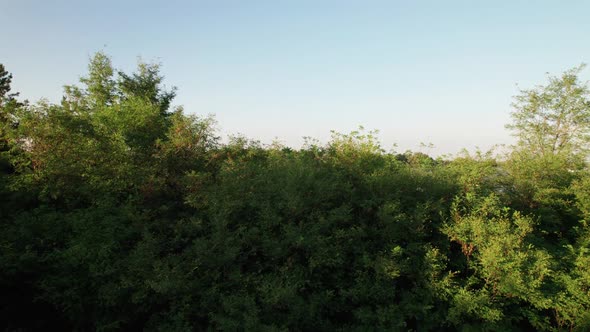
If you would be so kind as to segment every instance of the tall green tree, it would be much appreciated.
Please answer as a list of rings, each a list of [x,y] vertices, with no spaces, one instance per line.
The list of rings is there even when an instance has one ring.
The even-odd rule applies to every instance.
[[[11,149],[12,145],[9,138],[9,134],[14,130],[18,123],[16,112],[20,108],[25,105],[15,98],[20,94],[17,92],[11,92],[12,75],[5,68],[3,64],[0,64],[0,172],[5,172],[12,168],[8,159],[8,154]]]
[[[511,176],[512,207],[528,213],[536,214],[540,221],[539,233],[558,248],[574,239],[572,232],[578,223],[578,210],[570,202],[575,199],[570,187],[582,173],[590,147],[590,90],[587,83],[580,80],[579,76],[585,65],[581,65],[566,71],[558,76],[549,76],[546,84],[523,90],[516,96],[513,104],[512,123],[507,126],[518,140],[507,161],[503,166]]]
[[[129,191],[137,190],[149,175],[156,172],[153,157],[161,148],[161,141],[168,140],[169,129],[174,125],[170,110],[170,104],[174,96],[174,89],[169,91],[162,86],[163,79],[158,65],[139,62],[136,72],[129,74],[118,71],[112,66],[111,59],[99,51],[90,60],[87,73],[80,81],[81,85],[66,86],[61,105],[38,103],[22,119],[19,131],[19,139],[30,143],[27,149],[31,157],[31,164],[35,171],[33,177],[42,189],[45,198],[86,202],[98,199],[101,193],[113,197],[114,192],[124,195]]]
[[[5,69],[4,65],[0,63],[0,100],[4,102],[7,99],[12,99],[17,96],[18,96],[18,93],[9,93],[11,90],[11,86],[13,75]]]
[[[565,72],[560,76],[549,76],[548,83],[528,90],[523,90],[515,98],[512,115],[513,123],[506,125],[518,139],[518,147],[532,152],[537,155],[544,156],[551,154],[574,153],[587,152],[590,139],[590,92],[587,84],[579,80],[579,74],[585,65],[581,65]]]
[[[86,86],[86,92],[88,97],[95,107],[106,106],[113,104],[116,93],[116,82],[114,78],[114,70],[111,59],[107,55],[102,52],[97,52],[90,60],[88,67],[88,76],[81,78],[80,81]]]

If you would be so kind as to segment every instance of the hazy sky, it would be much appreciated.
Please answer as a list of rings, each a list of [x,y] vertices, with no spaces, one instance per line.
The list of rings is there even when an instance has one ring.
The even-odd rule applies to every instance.
[[[58,1],[0,0],[0,20],[3,30],[0,46],[0,60],[14,76],[13,88],[33,102],[43,97],[56,102],[61,98],[62,85],[74,83],[85,73],[88,57],[98,49],[110,54],[116,67],[131,71],[138,57],[162,63],[167,84],[179,87],[176,104],[184,105],[187,112],[216,115],[222,134],[239,132],[267,143],[276,138],[292,146],[299,147],[303,136],[311,136],[325,141],[333,130],[348,132],[361,125],[369,129],[378,129],[385,149],[398,144],[397,151],[418,150],[420,142],[432,142],[436,147],[428,153],[453,153],[464,147],[470,149],[512,141],[503,126],[509,119],[511,98],[519,89],[545,82],[545,72],[556,74],[590,59],[590,1],[302,1],[123,1]],[[583,78],[589,77],[587,68]]]

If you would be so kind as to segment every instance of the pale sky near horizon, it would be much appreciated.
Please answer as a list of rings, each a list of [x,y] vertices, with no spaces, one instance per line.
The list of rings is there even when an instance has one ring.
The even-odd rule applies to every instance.
[[[368,129],[377,129],[384,148],[389,149],[396,142],[398,151],[412,150],[421,151],[420,142],[433,143],[436,148],[422,151],[436,155],[512,142],[504,126],[509,120],[511,98],[518,90],[546,82],[546,72],[556,74],[590,60],[590,45],[587,41],[590,30],[590,1],[238,1],[60,1],[0,0],[0,21],[4,27],[0,51],[0,60],[14,76],[13,88],[32,102],[44,97],[55,103],[60,100],[63,85],[75,83],[85,72],[89,56],[100,49],[111,56],[115,67],[128,71],[133,69],[138,56],[162,63],[167,85],[179,87],[175,105],[183,105],[188,113],[215,115],[222,135],[240,133],[268,144],[275,139],[298,148],[306,135],[327,141],[331,130],[347,133],[361,125]],[[585,69],[581,78],[588,80],[590,69]]]

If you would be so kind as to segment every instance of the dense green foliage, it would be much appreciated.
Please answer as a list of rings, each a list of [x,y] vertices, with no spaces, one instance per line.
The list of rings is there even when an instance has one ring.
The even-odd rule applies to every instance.
[[[186,115],[181,108],[171,108],[175,92],[164,90],[158,65],[140,63],[135,73],[116,72],[107,56],[100,52],[91,59],[87,76],[81,79],[82,86],[66,86],[61,104],[17,102],[10,90],[11,76],[0,66],[0,293],[0,321],[5,331],[68,330],[142,330],[191,331],[195,330],[298,331],[465,331],[590,330],[590,174],[586,163],[590,110],[587,87],[578,81],[576,69],[516,97],[513,128],[520,141],[507,156],[495,159],[491,153],[464,154],[451,160],[435,159],[420,153],[385,153],[372,132],[335,133],[327,145],[311,141],[298,151],[278,144],[266,146],[239,136],[222,145],[211,118]]]

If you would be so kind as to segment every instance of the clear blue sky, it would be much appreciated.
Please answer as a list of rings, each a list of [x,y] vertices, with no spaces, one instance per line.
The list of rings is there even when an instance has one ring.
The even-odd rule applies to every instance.
[[[110,54],[116,67],[131,71],[138,57],[162,62],[166,82],[179,88],[176,104],[184,105],[187,113],[215,114],[222,134],[241,133],[267,143],[276,138],[292,146],[299,147],[304,135],[326,141],[331,129],[347,133],[361,125],[369,129],[378,129],[385,149],[397,142],[399,152],[407,149],[420,150],[419,142],[431,142],[437,147],[429,153],[453,153],[464,147],[470,149],[512,141],[503,126],[509,119],[511,96],[517,93],[517,82],[523,89],[544,81],[546,71],[556,74],[590,59],[590,1],[282,1],[67,1],[0,0],[0,21],[3,27],[0,60],[14,75],[14,88],[32,102],[42,97],[58,102],[64,84],[74,83],[85,73],[88,56],[101,49]]]

